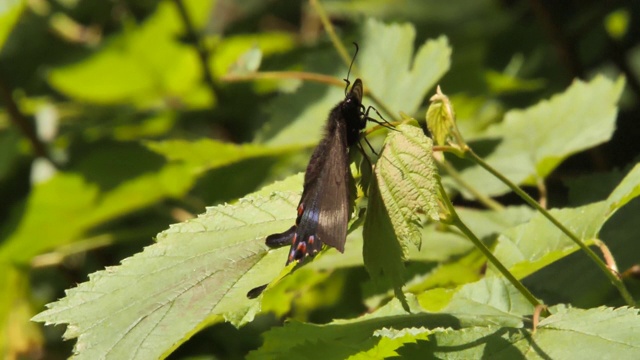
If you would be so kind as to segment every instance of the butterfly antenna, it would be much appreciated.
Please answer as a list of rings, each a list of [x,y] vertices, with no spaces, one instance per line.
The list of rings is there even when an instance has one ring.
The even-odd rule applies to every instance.
[[[359,48],[358,44],[355,42],[353,42],[354,45],[356,50],[354,54],[348,71],[347,78],[343,79],[346,83],[345,92],[345,98],[347,95],[347,91],[350,85],[350,81],[348,80],[350,75],[350,72],[354,63],[356,57],[358,52]]]

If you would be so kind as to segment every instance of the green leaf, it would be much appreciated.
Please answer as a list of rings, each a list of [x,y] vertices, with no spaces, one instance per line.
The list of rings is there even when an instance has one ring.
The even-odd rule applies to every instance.
[[[360,353],[350,358],[351,359],[379,359],[398,356],[397,349],[409,343],[414,343],[420,340],[428,340],[429,336],[433,332],[423,327],[418,328],[412,327],[399,330],[391,328],[383,328],[374,332],[374,336],[380,337],[379,342],[372,348],[366,351]]]
[[[471,283],[459,285],[454,289],[437,288],[423,292],[417,296],[420,306],[431,311],[456,316],[456,326],[468,327],[473,326],[486,326],[498,324],[511,327],[523,327],[523,316],[533,313],[533,307],[523,295],[510,283],[505,278],[494,276],[488,276]]]
[[[431,314],[422,313],[414,298],[409,297],[409,302],[412,306],[413,315],[407,314],[398,300],[393,300],[373,313],[349,320],[337,320],[325,325],[319,325],[294,321],[287,322],[283,327],[276,327],[264,333],[264,345],[259,349],[249,354],[248,359],[287,359],[291,358],[322,359],[344,359],[349,356],[372,348],[381,339],[373,337],[375,331],[387,327],[401,328],[406,327],[418,327],[436,317]]]
[[[455,315],[459,320],[462,327],[471,326],[499,324],[510,327],[523,327],[523,317],[533,313],[533,307],[527,300],[513,285],[503,278],[490,276],[473,283],[462,285],[455,293],[445,308],[439,312]],[[420,303],[429,301],[428,292],[419,296]]]
[[[8,259],[15,263],[27,264],[32,257],[42,252],[71,242],[77,239],[93,227],[154,203],[166,197],[182,195],[191,187],[195,179],[193,176],[184,176],[187,171],[182,165],[170,165],[152,173],[148,173],[124,182],[112,190],[101,193],[98,186],[89,183],[79,175],[59,173],[47,182],[35,185],[26,204],[25,212],[17,222],[17,229],[4,228],[3,234],[7,237],[0,247],[0,259]]]
[[[231,36],[225,36],[215,48],[215,52],[212,57],[209,63],[215,77],[220,77],[230,72],[237,73],[238,66],[247,68],[246,70],[254,71],[258,68],[262,58],[274,54],[290,51],[295,45],[295,38],[292,34],[285,32],[263,32],[254,34],[246,34]],[[250,62],[243,65],[239,63],[247,61]]]
[[[442,37],[436,40],[431,40],[422,45],[414,59],[412,54],[415,32],[411,24],[397,25],[385,25],[370,19],[365,26],[361,48],[357,61],[360,66],[364,86],[374,94],[392,111],[414,113],[424,98],[427,92],[448,69],[451,50],[448,45],[446,38]],[[258,140],[274,145],[292,145],[311,146],[319,140],[330,110],[339,102],[344,99],[344,88],[331,87],[327,89],[326,85],[306,83],[295,95],[279,97],[272,104],[272,121],[263,128]],[[331,64],[335,63],[335,59],[321,53],[313,58],[314,63]],[[347,72],[346,66],[341,66],[336,70],[324,69],[343,78]],[[389,50],[390,43],[395,47]],[[379,49],[388,49],[383,52]],[[364,104],[369,104],[365,99]]]
[[[599,75],[589,82],[575,81],[565,92],[524,110],[512,110],[506,114],[503,122],[489,128],[485,136],[486,141],[496,141],[495,149],[485,159],[491,166],[517,184],[535,184],[535,180],[544,178],[569,156],[609,140],[614,130],[617,111],[616,105],[624,86],[624,80],[621,78],[614,82]],[[492,196],[503,194],[509,191],[508,187],[479,166],[473,166],[461,171],[463,180],[473,184],[479,192]],[[472,195],[461,189],[465,196],[471,199]]]
[[[365,266],[372,279],[379,284],[385,279],[390,281],[393,287],[395,295],[403,303],[408,312],[408,307],[405,296],[402,289],[404,282],[405,271],[403,262],[404,256],[404,252],[398,239],[394,231],[393,225],[380,194],[377,177],[374,177],[370,185],[368,204],[363,231],[364,245],[362,254]]]
[[[432,141],[417,127],[403,124],[398,126],[395,131],[389,133],[379,159],[376,164],[375,173],[383,202],[394,228],[397,237],[403,249],[408,248],[408,243],[413,243],[417,248],[421,247],[422,240],[420,231],[423,220],[421,214],[434,221],[439,220],[439,207],[437,199],[437,186],[439,178],[432,153]]]
[[[507,268],[518,278],[524,277],[578,250],[578,246],[548,220],[538,213],[527,223],[505,231],[499,238],[494,253]],[[550,211],[551,215],[586,243],[593,239],[598,238],[599,231],[614,212],[640,194],[640,165],[636,165],[627,175],[611,194],[607,200],[575,208],[554,209]]]
[[[424,227],[421,231],[422,244],[419,251],[413,247],[409,247],[409,259],[417,261],[447,261],[452,257],[466,253],[473,248],[473,244],[465,237],[459,233],[438,223],[433,223]],[[478,237],[488,242],[492,240],[500,233],[507,229],[528,221],[533,216],[534,211],[524,206],[508,207],[500,211],[494,211],[467,209],[463,208],[457,209],[459,215],[466,225],[471,228]]]
[[[294,94],[289,96],[281,96],[270,105],[272,120],[262,128],[257,140],[271,145],[308,147],[317,144],[323,134],[322,130],[332,108],[338,103],[344,99],[344,90],[334,87],[328,88],[324,84],[306,83]]]
[[[154,142],[150,141],[144,143],[151,150],[166,157],[170,161],[187,163],[194,171],[202,171],[217,168],[248,159],[269,156],[275,156],[298,150],[300,147],[292,146],[268,147],[263,145],[245,144],[240,145],[217,141],[209,139],[201,139],[196,141],[176,140],[171,140]]]
[[[435,40],[428,40],[419,47],[414,57],[413,48],[415,41],[415,28],[409,23],[387,25],[373,19],[368,19],[363,30],[362,52],[359,56],[361,65],[360,67],[365,86],[392,111],[402,111],[409,114],[414,114],[424,99],[427,93],[446,72],[449,68],[451,51],[446,37],[442,36]]]
[[[398,350],[401,356],[407,358],[423,358],[429,355],[438,358],[447,358],[470,359],[477,358],[504,359],[570,359],[635,358],[640,351],[637,340],[640,335],[640,319],[637,309],[623,308],[615,309],[602,307],[588,310],[554,307],[550,309],[553,314],[540,322],[536,332],[516,328],[495,326],[471,327],[458,330],[447,329],[434,332],[428,341],[419,341],[416,345]]]
[[[403,300],[402,286],[404,282],[404,269],[403,262],[408,252],[408,243],[412,242],[418,249],[421,244],[421,232],[422,218],[417,214],[424,214],[432,219],[438,219],[438,207],[436,195],[437,174],[431,152],[432,141],[425,136],[420,128],[407,125],[400,125],[388,135],[385,145],[375,168],[375,179],[370,187],[369,202],[363,233],[364,241],[363,256],[365,265],[374,280],[380,279],[382,272],[391,280],[396,296]]]
[[[207,213],[189,221],[175,225],[158,235],[158,242],[130,258],[123,261],[122,265],[92,274],[89,281],[67,291],[66,298],[49,305],[47,310],[37,315],[33,320],[54,324],[68,323],[65,338],[78,338],[74,351],[78,358],[158,358],[166,355],[204,326],[225,319],[237,326],[252,320],[260,307],[259,301],[247,299],[246,294],[253,287],[269,282],[281,271],[286,249],[270,251],[264,244],[264,236],[287,228],[294,220],[299,193],[273,193],[270,197],[254,196],[240,200],[237,205],[225,205],[209,208]]]
[[[528,80],[519,78],[515,76],[491,70],[487,70],[484,74],[484,77],[492,94],[506,94],[520,92],[529,92],[543,88],[546,82],[546,81],[539,79]]]
[[[546,218],[538,214],[527,223],[508,230],[499,236],[494,253],[498,258],[513,274],[517,278],[522,278],[578,250],[578,246],[565,235]],[[584,242],[595,239],[605,219],[606,204],[599,202],[573,209],[569,208],[550,210],[551,215],[575,234]]]
[[[625,205],[631,200],[639,195],[640,195],[640,164],[636,164],[632,170],[628,173],[607,199],[610,215],[618,209]]]
[[[610,354],[624,358],[632,358],[640,349],[636,340],[640,334],[640,319],[637,309],[625,308],[613,309],[604,307],[587,310],[554,307],[550,309],[552,315],[542,320],[535,333],[531,332],[524,315],[532,314],[533,308],[508,282],[498,277],[489,277],[475,283],[463,286],[456,292],[447,308],[437,314],[424,312],[413,304],[411,314],[403,313],[398,300],[393,301],[373,313],[349,320],[337,320],[325,325],[317,325],[293,321],[265,333],[263,346],[250,354],[249,359],[276,358],[336,359],[351,356],[361,357],[381,355],[393,356],[394,351],[404,357],[414,358],[417,351],[422,359],[430,354],[440,358],[538,358],[544,355],[553,358],[588,358],[593,354],[597,359]],[[579,344],[580,349],[565,346],[569,344]],[[428,298],[430,293],[425,293],[423,298]]]
[[[421,339],[430,331],[437,333],[445,328],[486,327],[492,326],[498,329],[502,327],[521,327],[523,322],[523,314],[530,314],[533,308],[512,286],[502,279],[496,277],[463,286],[453,295],[453,299],[446,310],[436,313],[428,313],[421,309],[412,295],[406,295],[412,314],[407,314],[399,300],[395,299],[372,313],[348,320],[335,320],[328,324],[320,325],[290,321],[282,327],[273,328],[265,333],[263,346],[249,355],[249,359],[292,358],[321,359],[340,359],[355,355],[362,356],[369,354],[385,354],[395,351],[401,345],[414,342],[410,335],[417,336],[414,340]],[[387,341],[394,338],[401,341]]]
[[[244,75],[252,73],[257,71],[262,61],[262,55],[261,49],[254,45],[254,46],[241,55],[228,70],[228,74],[239,75]]]
[[[545,303],[556,303],[561,302],[570,303],[574,306],[584,308],[599,306],[603,304],[623,304],[620,296],[612,286],[610,281],[594,263],[591,259],[581,252],[577,252],[541,269],[525,279],[525,283],[534,293],[543,297]],[[640,244],[637,240],[637,220],[640,213],[640,200],[636,197],[606,219],[605,223],[599,231],[597,236],[605,243],[615,259],[619,272],[623,272],[637,264],[640,251]],[[613,188],[622,181],[626,172],[616,171],[610,173],[604,173],[581,180],[580,188],[594,192],[598,199],[606,199],[608,195],[602,195],[604,190],[613,200],[618,197],[613,195]],[[634,297],[638,298],[638,293],[634,289],[634,279],[625,277],[625,284]],[[633,178],[632,171],[625,181],[630,185],[629,181]],[[599,249],[593,248],[597,255],[601,253]],[[624,193],[618,193],[624,197]]]
[[[441,145],[445,145],[446,141],[455,125],[454,123],[455,119],[453,109],[447,96],[442,93],[439,86],[436,91],[436,95],[432,96],[430,100],[430,104],[426,114],[426,121],[429,131],[435,139],[436,144]]]
[[[544,348],[548,348],[547,353],[551,358],[603,358],[613,355],[617,358],[632,358],[640,354],[640,345],[637,340],[640,336],[640,317],[637,309],[625,307],[617,308],[601,307],[588,310],[559,307],[549,309],[553,315],[541,321],[533,340]],[[565,345],[569,343],[574,344],[569,348]]]
[[[20,219],[16,229],[5,228],[2,234],[7,237],[0,247],[0,257],[19,263],[26,263],[34,256],[42,252],[76,240],[93,227],[150,205],[164,198],[181,196],[192,187],[197,178],[205,171],[235,163],[245,159],[282,154],[292,150],[288,148],[271,148],[255,145],[235,145],[209,140],[190,142],[177,140],[160,142],[146,142],[147,147],[165,156],[171,161],[176,161],[156,170],[147,172],[118,183],[113,189],[106,190],[77,175],[59,173],[47,182],[35,185],[26,205],[26,210]],[[101,157],[95,155],[86,162],[95,163]],[[139,156],[126,150],[121,156]],[[114,171],[110,170],[109,175],[113,177]]]
[[[195,103],[190,97],[200,85],[201,72],[197,54],[193,47],[179,42],[177,38],[181,33],[182,25],[175,5],[169,2],[161,2],[155,13],[140,26],[110,39],[102,49],[84,61],[52,70],[49,74],[48,80],[52,87],[70,97],[83,101],[103,104],[124,103],[131,103],[146,107],[153,106],[169,97],[180,99],[183,104],[189,104],[194,107],[210,106],[212,101],[210,97],[203,102]],[[197,3],[191,2],[192,6],[197,6],[199,10],[192,12],[202,14],[209,12],[211,1],[201,1]]]

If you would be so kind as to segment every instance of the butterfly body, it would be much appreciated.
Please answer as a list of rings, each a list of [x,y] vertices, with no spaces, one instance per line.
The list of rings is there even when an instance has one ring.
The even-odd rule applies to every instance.
[[[343,253],[349,217],[349,182],[351,177],[348,152],[350,147],[359,141],[361,131],[365,128],[367,119],[362,104],[363,86],[361,80],[357,79],[343,100],[332,109],[329,115],[323,138],[313,152],[305,173],[303,192],[297,210],[296,224],[285,232],[268,236],[266,242],[269,247],[277,247],[291,244],[287,263],[315,255],[326,243]]]

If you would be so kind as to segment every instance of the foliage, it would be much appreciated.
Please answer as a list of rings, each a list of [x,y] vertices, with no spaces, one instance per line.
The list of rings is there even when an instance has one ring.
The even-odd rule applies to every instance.
[[[533,358],[637,357],[640,353],[640,316],[635,301],[640,295],[636,233],[640,188],[637,142],[626,142],[618,131],[638,115],[637,80],[612,56],[617,67],[594,65],[592,60],[612,47],[591,41],[588,53],[569,53],[575,63],[549,65],[539,59],[556,59],[542,29],[532,31],[526,15],[549,16],[579,28],[586,17],[605,14],[598,29],[583,30],[587,39],[607,38],[619,48],[632,49],[640,38],[627,21],[640,14],[632,5],[593,11],[598,5],[542,14],[525,2],[513,8],[488,1],[467,2],[409,1],[402,7],[393,2],[303,2],[303,25],[289,2],[159,1],[133,2],[15,2],[0,5],[0,190],[3,199],[0,252],[0,357],[150,358],[222,357],[227,358]],[[348,61],[339,61],[341,48],[355,39],[360,49],[349,79],[361,78],[366,88],[365,107],[372,105],[395,126],[391,131],[371,123],[366,135],[375,150],[351,166],[358,188],[344,255],[329,247],[307,263],[284,265],[288,248],[269,249],[264,237],[287,229],[294,223],[306,164],[330,109],[344,97]],[[554,208],[521,206],[532,203],[516,184]],[[248,299],[247,292],[263,284],[269,284],[257,299]],[[575,61],[592,65],[582,73]],[[342,20],[333,28],[325,16]],[[314,23],[323,23],[324,32],[313,31]]]

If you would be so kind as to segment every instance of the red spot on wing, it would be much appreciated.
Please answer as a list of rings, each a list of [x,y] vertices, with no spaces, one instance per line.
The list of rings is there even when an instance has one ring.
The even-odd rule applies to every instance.
[[[304,254],[306,254],[306,249],[307,247],[305,242],[301,242],[297,245],[296,250],[296,252]]]

